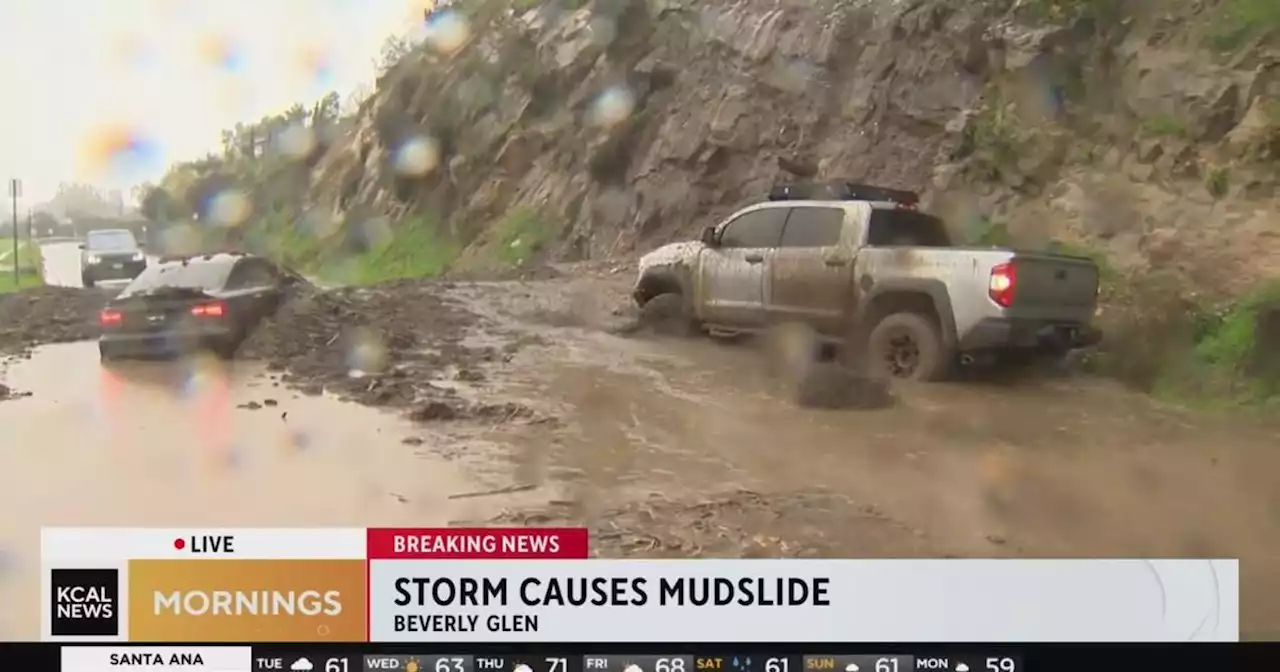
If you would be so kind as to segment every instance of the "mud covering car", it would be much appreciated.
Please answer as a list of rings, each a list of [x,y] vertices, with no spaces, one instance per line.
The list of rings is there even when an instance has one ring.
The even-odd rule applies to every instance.
[[[262,257],[237,253],[219,253],[199,256],[166,258],[149,267],[100,311],[99,321],[102,332],[98,343],[102,360],[130,357],[172,357],[207,350],[224,358],[232,358],[241,343],[263,318],[273,314],[288,291],[309,284],[302,277]]]

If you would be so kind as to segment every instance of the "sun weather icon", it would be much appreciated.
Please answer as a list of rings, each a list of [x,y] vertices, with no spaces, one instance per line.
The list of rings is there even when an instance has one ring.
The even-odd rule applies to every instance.
[[[416,658],[410,658],[405,664],[404,668],[405,672],[420,672],[421,668],[420,664]]]

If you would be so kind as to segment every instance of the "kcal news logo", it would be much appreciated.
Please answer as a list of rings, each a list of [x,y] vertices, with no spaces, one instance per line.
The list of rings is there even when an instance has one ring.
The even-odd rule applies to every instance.
[[[51,636],[114,636],[119,634],[119,593],[117,569],[51,569]]]

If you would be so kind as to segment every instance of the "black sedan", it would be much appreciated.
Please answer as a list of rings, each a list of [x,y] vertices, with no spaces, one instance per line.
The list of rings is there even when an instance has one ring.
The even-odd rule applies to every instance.
[[[100,312],[102,333],[99,343],[101,358],[107,360],[127,357],[174,356],[207,350],[228,359],[262,318],[273,314],[287,292],[308,283],[302,277],[262,257],[236,253],[219,253],[179,258],[165,258],[150,266]]]

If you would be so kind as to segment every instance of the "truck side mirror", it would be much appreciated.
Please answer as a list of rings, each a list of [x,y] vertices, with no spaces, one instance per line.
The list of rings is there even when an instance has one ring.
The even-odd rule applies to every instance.
[[[716,228],[713,226],[708,226],[703,229],[701,237],[701,242],[708,247],[717,247],[719,243],[716,236]]]

